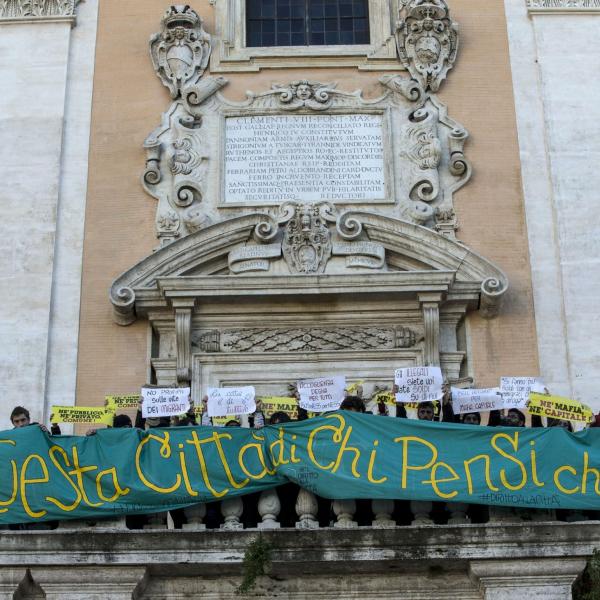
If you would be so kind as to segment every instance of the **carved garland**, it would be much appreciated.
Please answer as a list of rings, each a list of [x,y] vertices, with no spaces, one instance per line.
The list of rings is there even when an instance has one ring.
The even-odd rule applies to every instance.
[[[309,328],[253,329],[214,331],[206,332],[192,336],[192,345],[202,352],[248,352],[252,353],[269,352],[301,352],[411,348],[421,340],[412,329],[405,327],[392,328],[370,327],[339,328],[325,327],[313,327]]]
[[[64,17],[75,16],[75,9],[79,0],[0,0],[0,19],[43,17]]]

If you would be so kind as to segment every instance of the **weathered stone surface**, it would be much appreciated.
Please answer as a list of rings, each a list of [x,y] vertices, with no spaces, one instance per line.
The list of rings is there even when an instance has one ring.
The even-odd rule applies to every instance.
[[[597,219],[589,217],[597,212],[597,191],[600,185],[600,175],[596,166],[600,157],[600,108],[597,101],[598,87],[594,80],[589,81],[585,74],[599,71],[600,61],[597,53],[590,52],[597,30],[597,17],[568,14],[574,12],[599,10],[600,6],[594,0],[533,0],[526,5],[520,0],[505,0],[521,153],[524,194],[533,281],[541,375],[548,388],[554,393],[576,398],[600,411],[599,386],[600,345],[589,342],[600,338],[600,321],[589,316],[595,313],[600,283],[598,260],[600,253],[600,232]],[[556,45],[559,38],[570,40],[568,53]],[[569,75],[573,64],[577,64],[577,77]]]
[[[418,527],[300,530],[261,530],[262,538],[272,546],[270,578],[261,578],[255,591],[260,595],[300,598],[316,593],[323,599],[340,598],[340,590],[351,597],[372,598],[399,597],[481,599],[483,594],[491,599],[530,597],[570,598],[570,584],[583,568],[596,543],[600,527],[598,521],[582,524],[555,523]],[[87,530],[68,532],[3,532],[3,543],[0,549],[0,573],[15,583],[28,567],[34,580],[49,597],[76,599],[93,597],[130,598],[135,588],[136,598],[182,598],[192,592],[210,598],[231,598],[240,582],[245,549],[258,531],[189,531],[98,532],[91,536]]]

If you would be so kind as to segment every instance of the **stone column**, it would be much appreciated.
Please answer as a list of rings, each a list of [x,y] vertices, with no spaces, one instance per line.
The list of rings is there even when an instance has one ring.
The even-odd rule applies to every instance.
[[[443,296],[439,293],[425,293],[417,295],[420,302],[423,316],[425,336],[424,363],[427,366],[440,366],[440,352],[439,348],[440,332],[440,315],[439,306]]]
[[[21,596],[15,596],[15,593],[19,585],[24,579],[26,575],[26,568],[0,568],[0,600],[13,600],[13,598],[18,598]]]
[[[473,581],[483,593],[484,600],[514,600],[524,598],[531,600],[568,600],[572,598],[571,587],[578,575],[584,570],[586,563],[585,559],[569,558],[549,559],[542,558],[538,559],[506,560],[472,561],[469,566],[469,575]]]
[[[46,595],[46,600],[80,600],[84,597],[88,600],[131,600],[134,590],[144,577],[145,568],[132,566],[112,567],[104,565],[96,566],[78,566],[74,568],[61,567],[36,567],[31,570],[33,580],[42,588]]]

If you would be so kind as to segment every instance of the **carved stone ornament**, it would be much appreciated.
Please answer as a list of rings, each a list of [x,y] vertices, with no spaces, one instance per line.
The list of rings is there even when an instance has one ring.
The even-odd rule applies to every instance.
[[[251,329],[212,331],[192,336],[192,346],[203,352],[298,352],[389,349],[414,347],[417,342],[417,335],[412,329],[405,327],[392,328],[372,327],[311,327],[307,328]]]
[[[445,0],[407,0],[401,10],[400,19],[397,25],[396,34],[397,47],[400,59],[413,78],[420,82],[424,90],[436,92],[455,62],[458,46],[458,25],[451,19],[448,7]]]
[[[297,205],[294,209],[294,216],[290,219],[285,228],[282,246],[283,255],[291,271],[297,273],[322,273],[331,255],[332,248],[330,231],[326,224],[325,220],[321,215],[319,206],[303,205]]]
[[[385,270],[385,248],[380,244],[370,241],[360,222],[348,214],[338,212],[330,203],[304,204],[285,202],[275,216],[265,215],[265,220],[257,225],[253,233],[252,243],[241,245],[230,252],[228,259],[230,273],[237,274],[253,271],[268,271],[271,267],[272,260],[283,257],[291,274],[323,273],[331,256],[344,256],[346,268],[361,268],[379,270]]]
[[[0,19],[9,18],[48,17],[67,17],[75,15],[75,9],[79,0],[0,0]]]
[[[195,84],[200,80],[207,66],[211,51],[211,36],[203,29],[201,17],[188,5],[173,5],[164,14],[161,25],[161,31],[152,36],[150,42],[150,51],[154,68],[162,82],[169,90],[172,98],[177,98],[185,87]]]

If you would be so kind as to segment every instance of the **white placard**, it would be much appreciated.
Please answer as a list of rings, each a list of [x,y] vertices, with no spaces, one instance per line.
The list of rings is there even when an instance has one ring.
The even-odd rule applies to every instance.
[[[545,386],[538,377],[501,377],[501,381],[500,390],[503,396],[504,408],[525,408],[528,401],[530,392],[537,392],[544,393]]]
[[[185,388],[142,388],[141,392],[142,398],[142,418],[148,418],[169,417],[175,415],[180,415],[186,413],[190,407],[189,401],[190,393],[190,387]]]
[[[225,118],[224,196],[227,203],[278,203],[288,200],[315,202],[337,200],[383,200],[385,196],[385,174],[383,128],[383,115],[358,113],[354,114],[257,115]]]
[[[301,380],[297,382],[297,388],[300,395],[300,406],[306,410],[313,412],[324,412],[337,410],[340,406],[345,396],[346,380],[345,376],[336,375],[336,376],[318,378],[306,380]]]
[[[503,398],[500,392],[500,388],[470,389],[463,389],[451,387],[452,395],[453,410],[455,414],[461,414],[497,410],[504,408]]]
[[[415,402],[419,403],[437,400],[441,400],[443,396],[443,377],[440,367],[414,367],[395,369],[395,383],[398,387],[396,398],[397,402]]]
[[[230,415],[236,415],[251,414],[256,411],[255,396],[255,388],[252,386],[242,387],[208,388],[207,392],[208,398],[208,405],[207,409],[209,417],[222,417]]]

